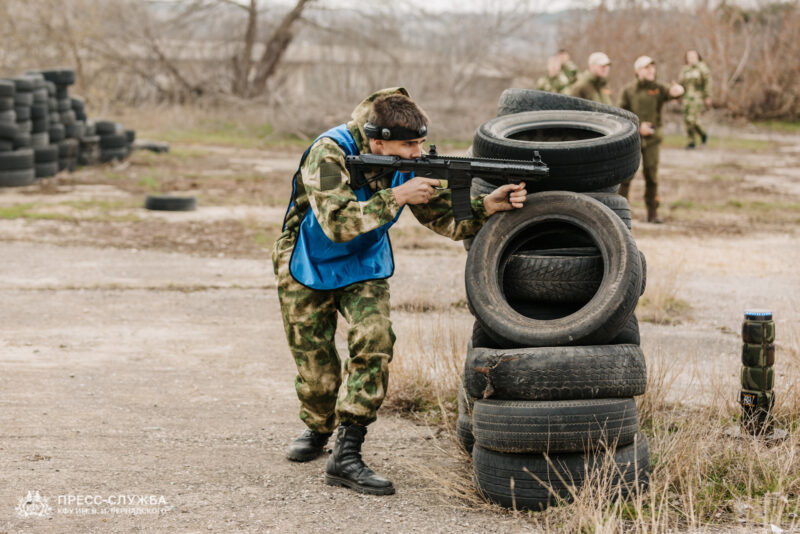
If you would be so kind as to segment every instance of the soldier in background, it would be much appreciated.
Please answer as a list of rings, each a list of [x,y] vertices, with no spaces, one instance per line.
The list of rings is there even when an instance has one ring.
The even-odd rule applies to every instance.
[[[639,131],[641,138],[642,165],[645,182],[645,192],[644,197],[647,208],[647,221],[653,223],[662,223],[657,214],[659,204],[657,176],[661,138],[661,111],[664,103],[671,99],[679,98],[684,92],[683,87],[676,83],[667,86],[656,81],[656,72],[655,61],[648,56],[640,56],[634,63],[636,79],[624,88],[618,106],[636,114],[640,121]],[[621,184],[618,193],[627,198],[632,177]]]
[[[272,257],[287,340],[298,372],[294,385],[301,405],[300,418],[308,428],[288,448],[287,457],[292,461],[308,462],[322,455],[332,432],[337,431],[335,446],[326,466],[325,483],[350,488],[366,494],[387,495],[396,492],[391,481],[374,473],[363,461],[360,450],[369,424],[373,422],[386,393],[395,337],[391,325],[388,281],[394,268],[388,231],[406,204],[419,222],[438,233],[457,240],[473,236],[492,213],[522,207],[526,196],[524,183],[503,185],[490,194],[471,199],[473,219],[454,222],[451,189],[441,189],[439,180],[399,172],[354,190],[345,165],[345,156],[366,153],[397,156],[408,159],[420,157],[429,119],[402,87],[378,91],[364,100],[353,112],[351,121],[322,133],[304,153],[293,180],[291,199],[284,220],[283,231],[275,243]],[[339,313],[349,322],[348,341],[349,357],[343,367],[334,340]]]
[[[568,85],[575,83],[578,75],[578,67],[571,60],[569,52],[564,49],[560,49],[557,54],[557,57],[559,61],[561,70],[567,79]]]
[[[604,52],[594,52],[589,56],[588,63],[588,70],[581,73],[576,82],[567,88],[565,93],[569,95],[586,99],[610,105],[612,105],[611,92],[606,86],[611,64],[609,57]]]
[[[569,84],[569,81],[561,68],[562,66],[560,61],[557,56],[552,56],[548,58],[547,65],[547,75],[539,78],[536,88],[539,90],[558,93],[562,92]]]
[[[693,149],[696,145],[695,140],[697,136],[702,144],[706,144],[708,136],[704,130],[699,124],[699,118],[705,108],[711,106],[711,77],[709,69],[696,50],[688,50],[685,55],[685,65],[680,73],[679,82],[685,89],[685,93],[682,99],[683,107],[683,115],[688,141],[686,148]]]

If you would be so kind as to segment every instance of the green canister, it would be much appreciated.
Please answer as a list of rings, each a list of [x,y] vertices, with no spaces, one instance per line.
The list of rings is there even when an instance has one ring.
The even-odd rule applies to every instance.
[[[772,430],[771,411],[775,401],[773,392],[774,378],[773,366],[775,357],[775,326],[771,312],[767,310],[746,310],[742,330],[742,354],[741,387],[739,402],[742,407],[742,431],[755,435],[764,435]]]

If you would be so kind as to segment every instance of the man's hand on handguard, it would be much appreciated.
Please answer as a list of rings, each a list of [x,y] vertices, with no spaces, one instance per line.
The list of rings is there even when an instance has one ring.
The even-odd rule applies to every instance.
[[[484,198],[484,205],[487,215],[500,211],[506,211],[522,207],[526,199],[527,193],[524,182],[517,184],[507,184],[499,187]],[[435,193],[441,182],[436,179],[416,177],[392,189],[399,206],[407,204],[413,205],[427,203]]]
[[[522,208],[527,196],[527,192],[525,189],[525,182],[517,184],[507,184],[499,187],[489,194],[484,199],[484,205],[487,215],[491,215],[496,212],[501,211],[508,211],[517,208]]]
[[[428,202],[434,194],[436,188],[441,186],[441,180],[421,177],[416,177],[398,186],[394,187],[393,190],[397,203],[401,206],[408,204],[412,205],[419,204],[424,204]]]

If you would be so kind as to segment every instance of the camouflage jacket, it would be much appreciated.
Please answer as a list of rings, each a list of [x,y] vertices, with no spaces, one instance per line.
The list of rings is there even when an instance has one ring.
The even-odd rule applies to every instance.
[[[564,92],[569,95],[599,102],[604,104],[613,105],[610,90],[606,87],[607,79],[594,76],[590,71],[585,71],[578,76],[577,81]]]
[[[698,99],[702,101],[711,96],[711,76],[709,68],[705,63],[701,61],[694,65],[688,65],[684,66],[680,73],[679,82],[685,89],[684,100]]]
[[[305,213],[310,208],[327,237],[335,242],[344,242],[391,222],[399,212],[400,207],[391,188],[391,177],[372,184],[375,193],[366,201],[359,201],[349,183],[349,175],[345,167],[345,155],[337,143],[328,138],[322,138],[312,145],[297,177],[295,201],[287,214],[285,228],[279,240],[290,239],[294,241]],[[423,225],[442,235],[458,240],[474,236],[487,219],[482,196],[472,199],[473,219],[456,223],[453,219],[451,193],[449,189],[437,190],[427,204],[409,205],[410,210]],[[392,88],[376,92],[363,101],[353,112],[351,121],[346,124],[361,153],[369,153],[369,144],[363,129],[371,109],[372,102],[379,96],[396,92],[407,95],[405,88]]]
[[[567,80],[568,84],[573,84],[577,80],[578,74],[578,68],[575,63],[569,60],[563,64],[561,68],[561,73],[563,73]]]
[[[569,85],[569,81],[563,71],[559,71],[554,77],[545,76],[539,77],[536,88],[539,90],[560,93]]]

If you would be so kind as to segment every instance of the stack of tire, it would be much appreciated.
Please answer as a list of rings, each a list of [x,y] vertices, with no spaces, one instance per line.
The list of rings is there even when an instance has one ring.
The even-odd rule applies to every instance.
[[[80,145],[78,139],[84,135],[85,127],[85,122],[78,120],[76,115],[72,108],[72,103],[69,93],[69,87],[75,83],[75,73],[73,69],[57,68],[55,69],[45,69],[31,72],[38,72],[48,81],[54,84],[56,105],[59,120],[64,129],[64,136],[58,143],[59,150],[58,161],[59,170],[74,171],[77,167]]]
[[[136,136],[135,130],[131,129],[124,129],[124,133],[126,137],[126,147],[129,154],[132,151]]]
[[[70,97],[72,109],[76,116],[76,120],[84,125],[83,131],[83,135],[78,138],[79,143],[78,160],[78,164],[82,166],[94,165],[100,162],[100,137],[96,135],[94,123],[88,119],[85,110],[85,103],[83,99],[79,97]]]
[[[64,126],[61,121],[61,117],[58,108],[58,102],[56,98],[56,85],[51,81],[45,79],[45,86],[48,92],[48,118],[49,125],[48,129],[50,142],[51,146],[55,148],[55,155],[53,160],[55,163],[56,171],[61,170],[61,162],[59,156],[65,149],[61,144],[64,140],[66,136],[66,131]]]
[[[630,210],[624,199],[611,192],[638,169],[640,148],[637,117],[619,109],[550,93],[512,89],[500,96],[500,116],[483,124],[476,133],[472,148],[473,156],[514,160],[531,160],[537,150],[550,169],[550,176],[526,183],[529,194],[525,207],[490,218],[472,242],[466,265],[466,288],[469,307],[476,319],[466,359],[459,399],[458,439],[467,450],[472,449],[475,480],[480,493],[489,500],[507,507],[538,510],[574,496],[588,478],[603,478],[611,494],[623,496],[646,487],[649,479],[649,452],[646,438],[640,432],[634,396],[645,393],[646,367],[634,311],[645,284],[644,261],[630,232]],[[474,180],[473,193],[485,193],[502,184]]]
[[[13,82],[15,87],[14,102],[14,111],[18,133],[14,148],[27,148],[31,147],[31,136],[32,130],[31,111],[31,107],[33,103],[33,82],[29,77],[20,76],[8,79]]]
[[[89,165],[127,158],[133,147],[136,132],[111,121],[97,121],[99,128],[87,116],[83,99],[69,95],[69,87],[75,83],[75,73],[73,69],[57,68],[27,71],[24,75],[0,80],[0,186],[29,186],[35,179],[52,176],[61,170],[73,171],[79,165]]]
[[[0,187],[31,185],[35,181],[34,151],[30,148],[31,138],[30,133],[32,126],[30,119],[30,107],[33,101],[32,86],[29,80],[19,78],[0,80]],[[18,118],[17,110],[21,111],[22,118]],[[22,91],[17,91],[17,87],[23,87]]]
[[[80,147],[78,164],[82,166],[97,165],[100,161],[101,150],[100,147],[100,136],[96,135],[95,122],[87,119],[86,124],[85,135],[80,140]]]
[[[99,135],[100,157],[100,162],[107,162],[115,160],[123,160],[128,156],[131,148],[132,142],[128,142],[129,137],[122,125],[116,122],[108,120],[99,120],[95,122],[95,130],[98,137]]]
[[[43,178],[55,175],[58,171],[58,146],[50,142],[50,99],[46,80],[39,74],[29,74],[25,76],[30,80],[33,86],[33,102],[30,109],[32,127],[31,138],[31,145],[34,151],[36,178]]]

